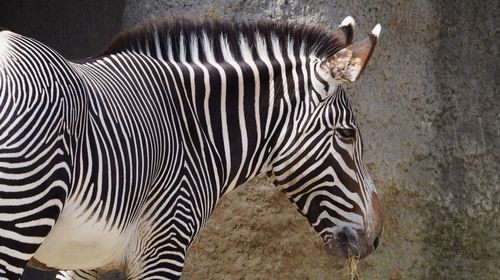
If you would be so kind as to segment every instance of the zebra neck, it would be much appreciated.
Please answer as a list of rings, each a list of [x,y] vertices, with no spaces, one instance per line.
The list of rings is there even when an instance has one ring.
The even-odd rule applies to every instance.
[[[310,87],[310,66],[313,62],[332,55],[342,47],[343,41],[328,30],[313,26],[274,22],[240,23],[232,21],[217,22],[189,20],[168,20],[161,22],[151,22],[126,31],[115,37],[101,54],[106,55],[129,52],[143,55],[171,66],[177,74],[185,92],[185,104],[195,120],[192,124],[197,127],[197,133],[207,143],[208,157],[215,159],[220,181],[221,193],[227,192],[261,172],[266,170],[274,155],[278,152],[276,143],[285,140],[288,125],[294,123],[293,116],[299,123],[298,115],[308,112],[311,103],[308,96]],[[300,111],[295,106],[301,102]]]
[[[308,97],[304,93],[310,85],[306,74],[298,78],[297,72],[309,70],[310,59],[305,57],[296,59],[270,59],[237,61],[229,59],[221,63],[168,63],[180,73],[186,93],[184,99],[195,120],[193,121],[199,128],[197,134],[207,142],[209,147],[214,147],[209,157],[220,161],[220,195],[224,194],[266,170],[277,152],[277,143],[284,140],[288,132],[286,128],[297,118],[298,104],[304,112],[310,111]]]

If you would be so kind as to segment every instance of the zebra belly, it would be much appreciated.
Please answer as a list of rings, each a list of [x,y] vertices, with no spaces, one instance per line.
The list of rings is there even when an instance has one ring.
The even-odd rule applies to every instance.
[[[64,209],[52,230],[37,251],[33,257],[38,262],[42,263],[48,267],[63,270],[86,269],[92,269],[101,267],[118,268],[120,265],[121,255],[124,242],[127,238],[119,233],[117,229],[111,229],[105,226],[104,221],[90,218],[76,205],[69,202],[65,205]]]

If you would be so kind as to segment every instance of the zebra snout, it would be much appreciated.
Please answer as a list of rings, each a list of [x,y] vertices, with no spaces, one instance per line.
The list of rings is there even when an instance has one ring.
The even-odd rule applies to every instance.
[[[338,257],[345,258],[352,256],[354,256],[361,259],[368,255],[377,248],[380,242],[381,234],[377,233],[375,238],[371,238],[368,234],[364,233],[364,231],[355,229],[351,227],[344,227],[340,229],[326,245],[326,249],[329,254],[334,255]]]

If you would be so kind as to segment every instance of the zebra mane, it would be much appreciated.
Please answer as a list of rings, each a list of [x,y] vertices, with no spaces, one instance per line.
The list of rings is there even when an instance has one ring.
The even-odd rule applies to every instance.
[[[226,20],[194,20],[183,18],[168,20],[154,20],[143,23],[122,32],[115,36],[112,40],[98,56],[103,56],[128,51],[144,53],[157,58],[167,58],[167,50],[170,49],[172,55],[176,61],[181,51],[185,52],[188,62],[190,57],[188,44],[198,44],[198,49],[203,50],[205,45],[201,38],[208,38],[216,60],[221,62],[223,55],[217,40],[223,35],[227,41],[234,58],[238,60],[241,56],[239,45],[243,37],[254,55],[257,53],[257,34],[265,41],[269,50],[272,45],[270,41],[274,38],[278,39],[281,49],[285,51],[289,42],[294,42],[294,51],[298,55],[298,46],[302,47],[301,52],[308,56],[312,55],[319,58],[324,58],[334,54],[344,47],[341,39],[333,32],[319,26],[293,23],[271,21],[245,22],[234,22]],[[203,56],[203,51],[200,51],[200,61],[206,60]],[[192,38],[197,38],[193,43]],[[185,47],[181,50],[181,45]]]

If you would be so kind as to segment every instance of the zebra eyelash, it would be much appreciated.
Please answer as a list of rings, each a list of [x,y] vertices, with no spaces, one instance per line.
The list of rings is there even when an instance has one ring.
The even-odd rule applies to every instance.
[[[356,135],[356,129],[352,128],[337,128],[335,129],[336,135],[337,135],[344,139],[348,140],[352,140],[355,139]]]

